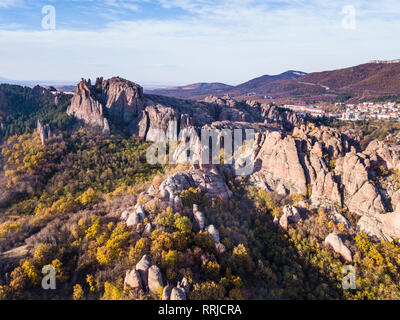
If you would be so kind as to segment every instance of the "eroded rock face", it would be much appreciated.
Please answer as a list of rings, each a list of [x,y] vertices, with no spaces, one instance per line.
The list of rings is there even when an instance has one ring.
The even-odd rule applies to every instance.
[[[50,128],[48,124],[44,125],[39,119],[37,122],[37,131],[39,135],[42,145],[45,145],[47,140],[50,138],[51,138],[52,134]]]
[[[162,300],[170,300],[171,294],[173,288],[172,286],[168,284],[168,285],[164,287],[162,295]]]
[[[185,293],[186,296],[188,296],[190,288],[190,285],[186,277],[184,277],[180,283],[179,281],[177,288],[182,289]]]
[[[261,167],[261,171],[254,174],[254,177],[259,180],[260,179],[268,185],[270,190],[274,190],[280,183],[288,190],[293,193],[304,195],[307,195],[307,182],[303,167],[302,167],[294,138],[290,136],[284,136],[278,131],[267,132],[263,143],[255,161],[260,163]]]
[[[389,241],[393,241],[394,238],[400,238],[400,206],[397,206],[396,211],[392,212],[383,215],[381,214],[370,214],[362,216],[357,224],[359,231],[363,232],[372,237],[376,237],[380,240]]]
[[[300,221],[301,217],[297,209],[298,208],[296,208],[292,206],[285,206],[283,209],[283,214],[279,221],[279,225],[284,229],[287,229],[289,224],[296,224]]]
[[[190,187],[199,188],[203,191],[208,193],[209,197],[212,198],[221,197],[228,200],[232,195],[232,193],[226,183],[224,176],[218,171],[211,171],[191,169],[182,173],[176,174],[168,178],[163,182],[161,184],[159,188],[159,192],[162,197],[168,195],[170,199],[171,195],[179,194],[183,191],[189,189]]]
[[[115,77],[104,81],[100,78],[96,84],[96,89],[101,86],[102,92],[102,97],[109,114],[113,119],[127,123],[129,123],[139,116],[144,106],[144,101],[143,88],[140,86],[134,83],[118,77]]]
[[[146,214],[144,208],[141,206],[137,205],[134,209],[129,215],[126,221],[127,225],[127,226],[131,227],[136,226],[140,223],[143,222],[146,217]],[[127,216],[125,211],[123,214],[123,216],[121,216],[122,219]]]
[[[171,292],[170,299],[170,300],[177,301],[181,301],[186,300],[186,295],[183,289],[174,287]]]
[[[350,250],[346,247],[340,237],[335,233],[330,233],[325,240],[325,243],[330,246],[331,246],[334,251],[340,255],[348,262],[352,262],[352,254]]]
[[[128,220],[130,214],[129,210],[124,210],[121,215],[121,220],[127,221],[127,218]]]
[[[201,148],[198,137],[201,129],[215,130],[221,134],[224,129],[255,129],[256,141],[255,149],[251,156],[255,166],[250,178],[252,184],[270,191],[274,191],[283,196],[290,194],[310,195],[310,204],[314,207],[344,207],[361,215],[370,215],[381,214],[391,210],[390,199],[393,206],[400,202],[400,196],[396,198],[394,192],[390,191],[387,195],[368,180],[381,164],[389,170],[400,168],[400,148],[374,140],[363,153],[357,153],[352,145],[354,139],[334,128],[306,124],[292,112],[280,110],[274,106],[253,101],[243,102],[236,101],[229,97],[207,97],[204,102],[187,101],[160,96],[144,95],[141,87],[129,81],[116,77],[105,81],[100,77],[93,86],[90,81],[82,80],[79,84],[68,111],[86,123],[101,128],[105,134],[109,133],[109,120],[129,124],[132,132],[149,141],[162,142],[183,134],[188,141],[179,144],[173,149],[170,159],[179,163],[187,159],[187,145],[194,151],[193,161],[197,159]],[[199,161],[188,171],[174,175],[163,182],[158,192],[176,211],[182,207],[178,197],[180,192],[191,187],[200,188],[212,198],[221,197],[228,200],[232,195],[221,172],[221,167],[203,164]],[[143,218],[139,214],[139,220],[133,215],[129,224],[139,223]],[[232,167],[234,172],[241,163],[244,159],[235,161]],[[176,125],[176,132],[168,131],[170,121]],[[198,216],[195,220],[199,223],[202,217]]]
[[[141,220],[140,215],[135,212],[132,212],[129,216],[127,220],[127,226],[131,227],[135,226],[139,224]]]
[[[148,255],[144,255],[140,261],[138,262],[136,266],[136,270],[138,271],[143,282],[144,288],[147,288],[148,286],[148,271],[152,264],[150,257]]]
[[[142,287],[142,283],[139,271],[135,270],[129,270],[131,271],[127,271],[126,274],[124,282],[124,288],[128,287],[128,286],[132,288],[133,289],[139,289],[137,290],[143,289]]]
[[[381,164],[385,166],[389,170],[400,169],[400,151],[398,146],[391,146],[381,141],[375,140],[370,143],[365,151],[366,154],[371,155],[377,154],[378,158],[378,162],[379,161],[378,165]]]
[[[316,174],[316,178],[313,184],[312,190],[311,201],[316,205],[320,204],[322,198],[322,201],[326,199],[337,205],[342,206],[342,199],[337,182],[334,180],[334,176],[332,172],[327,173],[321,170],[320,172]]]
[[[350,210],[361,215],[366,214],[383,214],[385,211],[381,197],[376,188],[370,183],[367,169],[370,165],[369,158],[362,154],[349,153],[344,157],[338,159],[336,163],[336,173],[340,175],[344,189],[344,202]]]
[[[336,213],[333,217],[333,219],[336,224],[343,223],[344,227],[349,230],[351,227],[351,226],[348,220],[342,215],[338,213]]]
[[[92,85],[90,80],[87,81],[83,79],[78,85],[71,101],[71,105],[67,108],[67,113],[74,116],[78,119],[89,125],[100,128],[104,133],[108,134],[110,130],[108,121],[104,115],[106,110],[109,117],[115,121],[129,123],[133,122],[141,113],[144,106],[144,102],[143,89],[139,86],[131,82],[118,77],[115,77],[105,81],[101,78],[96,79],[95,85]]]
[[[143,231],[145,235],[151,235],[151,234],[153,230],[152,225],[149,223],[148,222],[145,226],[144,231]]]
[[[86,124],[103,129],[104,124],[103,107],[99,101],[95,99],[92,95],[92,88],[91,81],[82,80],[78,85],[76,89],[75,93],[71,100],[71,104],[67,110],[67,114],[75,116],[77,119],[81,120]]]
[[[204,213],[199,211],[198,208],[198,207],[195,203],[193,206],[193,211],[194,217],[201,231],[203,231],[205,226],[205,217]]]
[[[160,287],[163,287],[163,283],[161,271],[157,266],[153,265],[148,270],[148,286],[151,293],[157,293]]]
[[[208,232],[213,239],[215,243],[215,244],[219,244],[220,242],[219,232],[215,227],[214,225],[211,225],[206,228],[206,232]]]
[[[214,199],[218,197],[227,200],[231,198],[233,194],[229,188],[226,183],[225,178],[218,170],[213,171],[195,170],[191,170],[189,173],[194,182],[196,187],[200,188],[202,191],[207,192],[209,198]]]

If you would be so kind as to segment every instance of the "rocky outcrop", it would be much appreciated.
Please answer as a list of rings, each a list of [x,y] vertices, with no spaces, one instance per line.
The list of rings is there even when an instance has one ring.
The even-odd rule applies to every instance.
[[[400,150],[399,146],[392,146],[382,141],[374,140],[368,146],[364,153],[371,156],[376,155],[378,156],[377,162],[378,160],[377,166],[382,165],[389,170],[400,169]]]
[[[130,123],[141,114],[144,106],[144,96],[142,87],[134,83],[118,77],[114,77],[105,81],[101,78],[96,80],[95,90],[101,90],[101,98],[104,102],[104,106],[107,108],[107,112],[110,116],[110,118],[116,121],[121,121],[125,123]]]
[[[299,157],[295,139],[291,136],[285,135],[277,131],[265,133],[265,138],[257,155],[255,161],[260,168],[260,171],[255,173],[253,177],[258,185],[263,184],[270,190],[275,190],[279,184],[281,184],[292,193],[307,195],[307,183],[306,176]]]
[[[231,191],[226,184],[225,177],[216,169],[209,170],[194,169],[194,168],[187,171],[173,175],[162,182],[159,188],[159,193],[162,198],[166,198],[167,196],[170,198],[174,195],[180,194],[183,190],[187,190],[191,187],[200,189],[208,194],[210,198],[215,198],[220,197],[224,199],[228,199],[233,196]]]
[[[211,225],[207,227],[206,230],[213,239],[216,245],[220,243],[220,239],[219,232],[215,227],[214,225]]]
[[[172,286],[168,284],[168,285],[163,288],[162,296],[162,300],[170,300],[171,294],[173,287],[174,286]]]
[[[362,216],[358,222],[357,226],[359,231],[363,232],[372,237],[376,237],[380,240],[388,241],[392,242],[395,237],[396,239],[400,238],[400,206],[397,206],[396,211],[392,212],[383,215],[381,214],[370,214]]]
[[[90,80],[87,81],[83,79],[78,85],[71,101],[71,105],[67,108],[67,113],[74,116],[86,124],[100,128],[107,135],[110,130],[108,121],[105,117],[106,114],[113,121],[125,123],[133,123],[141,114],[144,107],[143,92],[143,88],[131,82],[118,77],[115,77],[105,81],[101,78],[97,79],[95,85],[92,85]]]
[[[178,282],[177,288],[182,289],[185,293],[186,296],[188,296],[190,289],[190,285],[186,277],[185,277],[181,280],[183,281]]]
[[[198,209],[198,205],[194,204],[193,207],[193,213],[195,220],[197,223],[200,230],[203,231],[205,226],[205,217],[204,213],[200,212]]]
[[[93,86],[90,81],[83,80],[78,86],[68,111],[84,122],[101,128],[106,135],[110,132],[110,122],[128,124],[132,132],[149,141],[160,142],[169,141],[170,154],[167,158],[173,163],[182,163],[188,160],[188,149],[192,150],[190,160],[193,167],[183,173],[176,174],[164,181],[159,188],[158,195],[177,211],[183,209],[179,193],[191,187],[199,188],[213,198],[231,199],[232,194],[227,185],[225,178],[227,172],[233,172],[245,164],[245,159],[237,159],[230,165],[219,166],[203,163],[199,156],[202,147],[199,138],[200,129],[213,130],[217,133],[218,139],[223,140],[223,129],[255,129],[255,147],[248,155],[254,165],[253,171],[247,174],[254,185],[269,191],[274,191],[283,196],[290,194],[299,194],[309,198],[309,204],[315,208],[322,207],[346,208],[361,215],[374,215],[392,211],[391,207],[400,202],[400,195],[396,201],[394,190],[382,191],[376,183],[371,183],[371,178],[376,176],[377,168],[383,165],[387,170],[400,169],[400,151],[398,147],[374,140],[364,152],[357,153],[354,146],[357,138],[350,138],[350,132],[341,132],[337,129],[305,123],[295,113],[283,110],[273,105],[259,103],[254,101],[241,102],[228,97],[207,97],[204,102],[188,101],[153,95],[144,95],[141,87],[129,81],[116,77],[105,81],[100,77]],[[144,220],[137,214],[128,217],[129,225],[136,225]],[[194,213],[195,219],[201,230],[203,217]],[[184,136],[184,140],[174,144],[179,136]]]
[[[42,145],[45,145],[47,140],[50,138],[51,138],[52,134],[50,128],[50,127],[48,124],[44,125],[39,119],[37,122],[37,131]]]
[[[326,237],[325,242],[327,245],[331,246],[334,251],[339,254],[342,258],[348,262],[352,262],[352,254],[350,250],[346,247],[340,237],[335,233],[331,233]]]
[[[126,274],[124,282],[124,289],[125,289],[129,286],[130,288],[139,290],[143,289],[142,284],[142,282],[140,274],[137,270],[129,270],[131,271],[127,271]]]
[[[146,214],[143,207],[141,206],[136,206],[134,210],[131,212],[126,220],[127,226],[131,227],[136,226],[140,223],[143,222],[146,217]],[[128,215],[128,211],[124,211],[121,216],[121,219],[125,220],[126,216]]]
[[[137,272],[138,271],[143,282],[143,287],[144,289],[148,287],[148,271],[152,265],[152,263],[150,258],[148,255],[144,255],[141,260],[137,263],[136,268]]]
[[[171,290],[170,300],[177,301],[181,301],[186,300],[186,295],[183,289],[175,287]]]
[[[297,209],[298,208],[296,208],[292,206],[285,206],[283,209],[283,214],[280,219],[279,222],[279,226],[280,224],[281,228],[286,229],[288,228],[289,224],[296,224],[300,221],[301,217]]]
[[[342,223],[343,224],[345,228],[349,230],[351,227],[351,226],[348,220],[342,215],[338,213],[335,213],[332,218],[335,223],[338,224]]]
[[[103,129],[104,123],[104,119],[103,108],[102,104],[98,101],[94,95],[92,90],[93,90],[90,79],[87,81],[83,79],[78,85],[76,89],[75,93],[71,100],[71,104],[67,110],[67,114],[71,115],[89,125]]]
[[[157,266],[153,265],[148,270],[148,283],[149,291],[152,293],[158,293],[159,289],[163,287],[163,283],[161,271]]]
[[[164,287],[162,295],[162,300],[178,300],[183,301],[181,300],[186,300],[189,294],[190,288],[189,282],[188,282],[187,278],[183,278],[182,281],[178,282],[178,286],[174,287],[168,284],[168,285]]]
[[[368,168],[370,164],[369,158],[362,154],[348,153],[345,157],[339,158],[336,162],[336,173],[341,176],[341,181],[344,187],[344,204],[352,211],[361,215],[366,214],[380,214],[385,213],[385,209],[383,205],[381,196],[376,188],[369,181]]]

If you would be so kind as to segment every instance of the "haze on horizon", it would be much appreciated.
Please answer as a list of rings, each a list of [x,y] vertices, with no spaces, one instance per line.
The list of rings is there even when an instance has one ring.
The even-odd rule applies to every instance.
[[[77,81],[83,77],[87,78],[120,76],[139,83],[153,83],[177,85],[199,82],[222,82],[234,85],[265,74],[278,74],[288,70],[311,72],[335,69],[361,64],[373,60],[389,60],[399,58],[400,47],[396,32],[399,28],[400,3],[395,0],[383,0],[378,3],[364,0],[325,2],[314,0],[218,0],[101,0],[97,1],[53,0],[0,0],[0,77],[16,80],[50,80]],[[54,31],[43,29],[42,21],[46,14],[42,12],[44,6],[53,6],[56,14]]]

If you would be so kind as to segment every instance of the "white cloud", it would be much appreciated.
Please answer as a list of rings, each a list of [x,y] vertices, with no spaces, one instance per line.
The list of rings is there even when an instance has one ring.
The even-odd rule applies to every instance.
[[[0,31],[0,69],[6,77],[24,79],[79,79],[83,76],[88,77],[121,75],[139,83],[155,81],[182,83],[206,81],[221,81],[234,84],[267,73],[276,73],[291,69],[313,71],[348,66],[374,59],[392,59],[400,50],[400,46],[393,31],[399,28],[400,22],[390,19],[392,14],[400,12],[400,4],[393,0],[384,0],[378,5],[368,1],[356,0],[352,1],[357,13],[357,30],[342,30],[342,7],[349,1],[283,0],[279,1],[227,0],[218,1],[204,0],[156,0],[166,8],[179,8],[188,14],[178,17],[129,21],[115,20],[99,30],[94,31],[76,30],[36,31],[21,30],[17,31],[5,30]],[[111,6],[133,5],[132,10],[141,9],[142,1],[125,1],[107,0]]]
[[[127,9],[133,11],[138,11],[140,10],[140,6],[138,4],[136,0],[106,0],[105,3],[107,5],[118,8],[123,9]]]
[[[22,0],[0,0],[0,8],[4,8],[15,7],[22,6],[24,5],[24,1]]]

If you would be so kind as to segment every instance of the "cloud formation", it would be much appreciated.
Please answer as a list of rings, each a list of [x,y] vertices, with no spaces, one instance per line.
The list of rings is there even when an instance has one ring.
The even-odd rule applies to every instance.
[[[400,12],[400,2],[393,0],[383,0],[378,3],[365,0],[350,1],[356,11],[357,26],[355,30],[345,30],[342,26],[343,15],[342,8],[350,3],[346,0],[330,1],[304,0],[218,0],[112,0],[88,1],[53,1],[57,11],[57,28],[54,32],[40,30],[40,22],[27,24],[21,29],[21,21],[14,21],[20,28],[2,28],[0,15],[0,50],[2,57],[0,64],[1,76],[17,79],[78,79],[82,76],[106,76],[120,75],[138,82],[165,82],[179,84],[202,81],[216,81],[234,84],[265,74],[279,73],[291,68],[309,72],[355,65],[374,59],[394,59],[400,50],[395,31],[400,25],[396,17]],[[0,1],[0,5],[11,0]]]

